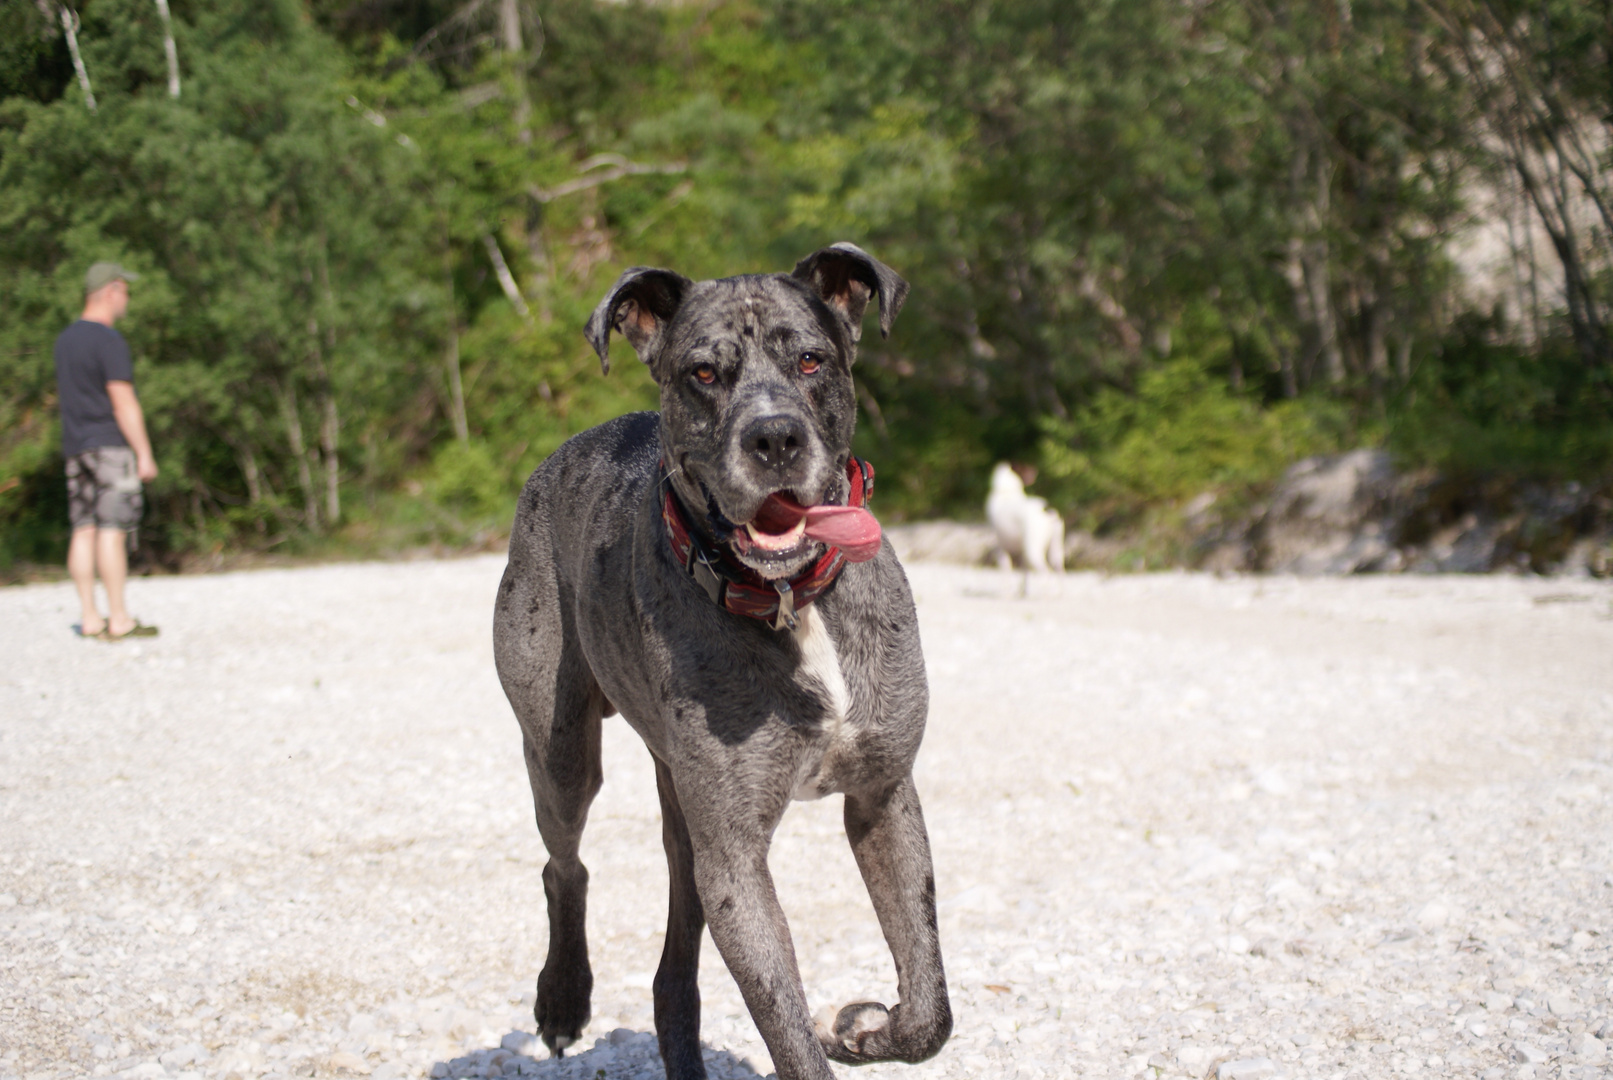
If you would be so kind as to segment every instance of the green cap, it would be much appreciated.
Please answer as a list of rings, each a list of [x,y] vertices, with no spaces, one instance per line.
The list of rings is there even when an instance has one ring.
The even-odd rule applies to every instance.
[[[115,262],[97,262],[91,266],[87,272],[85,290],[87,295],[95,292],[116,280],[133,281],[138,280],[139,275],[125,269]]]

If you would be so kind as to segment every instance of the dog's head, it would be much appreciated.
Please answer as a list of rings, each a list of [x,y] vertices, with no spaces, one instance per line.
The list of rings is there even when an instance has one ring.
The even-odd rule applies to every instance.
[[[1025,494],[1024,482],[1009,462],[998,462],[994,468],[991,479],[991,495],[1008,498],[1023,498]]]
[[[612,328],[625,336],[651,371],[661,389],[661,433],[667,468],[683,504],[709,520],[690,523],[726,545],[741,561],[769,578],[793,576],[821,552],[821,545],[805,536],[798,519],[773,514],[780,499],[806,507],[844,501],[846,464],[855,423],[856,402],[851,373],[868,299],[877,299],[881,334],[886,335],[909,290],[902,277],[851,243],[839,243],[801,259],[792,274],[751,275],[697,283],[666,269],[635,268],[625,271],[591,316],[585,332],[608,372],[608,340]]]

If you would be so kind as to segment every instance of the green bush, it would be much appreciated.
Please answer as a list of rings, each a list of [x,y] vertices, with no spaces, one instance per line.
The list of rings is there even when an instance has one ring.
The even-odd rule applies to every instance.
[[[441,507],[467,523],[508,519],[513,512],[515,489],[508,476],[508,470],[500,467],[489,447],[481,441],[462,443],[454,441],[445,444],[435,455],[429,480],[425,486],[427,495]]]
[[[1140,375],[1134,394],[1106,386],[1068,420],[1043,419],[1039,453],[1042,472],[1054,503],[1070,509],[1090,527],[1118,518],[1131,519],[1150,503],[1183,501],[1204,492],[1239,497],[1273,480],[1298,458],[1339,449],[1346,429],[1342,409],[1314,400],[1290,401],[1267,407],[1230,391],[1192,358],[1164,363]]]
[[[1451,335],[1434,354],[1424,359],[1389,413],[1389,445],[1403,460],[1460,474],[1507,474],[1553,480],[1574,479],[1590,482],[1613,475],[1613,370],[1585,366],[1566,334],[1551,337],[1532,348],[1506,342],[1498,318],[1468,315],[1458,319]]]

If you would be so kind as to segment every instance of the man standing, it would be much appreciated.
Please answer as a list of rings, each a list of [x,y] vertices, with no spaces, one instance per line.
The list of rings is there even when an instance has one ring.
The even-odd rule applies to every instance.
[[[99,262],[88,269],[85,303],[81,318],[61,333],[54,347],[72,530],[67,567],[82,599],[81,635],[111,642],[132,636],[156,636],[157,628],[140,624],[125,608],[124,587],[127,575],[127,535],[138,526],[143,507],[141,482],[155,479],[158,473],[132,379],[132,366],[128,344],[112,325],[127,312],[129,282],[138,277],[115,263]],[[108,614],[104,619],[96,607],[94,586],[97,570],[107,594]]]

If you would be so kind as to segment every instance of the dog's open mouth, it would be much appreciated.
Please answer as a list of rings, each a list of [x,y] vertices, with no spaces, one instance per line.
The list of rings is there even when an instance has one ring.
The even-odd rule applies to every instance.
[[[809,541],[818,541],[841,549],[849,560],[855,562],[865,561],[877,555],[881,542],[881,530],[877,521],[866,508],[823,504],[809,507],[801,505],[789,492],[779,491],[769,496],[740,533],[736,532],[733,538],[742,554],[750,547],[759,555],[776,557],[795,554]]]

